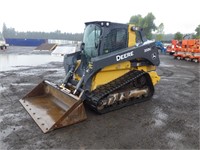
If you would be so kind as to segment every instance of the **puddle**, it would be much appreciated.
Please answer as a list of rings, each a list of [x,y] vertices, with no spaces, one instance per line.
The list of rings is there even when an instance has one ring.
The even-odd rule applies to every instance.
[[[159,96],[155,94],[153,95],[153,99],[159,99]]]
[[[28,83],[11,83],[11,85],[16,86],[36,86],[38,84]]]
[[[156,116],[158,119],[165,120],[167,119],[168,115],[164,113],[163,112],[161,109],[156,109],[155,114],[156,112]]]
[[[184,146],[183,146],[181,141],[183,138],[182,134],[173,132],[168,132],[170,133],[166,133],[168,134],[166,135],[169,146],[173,149],[183,149]]]
[[[14,122],[17,122],[23,117],[19,118],[20,116],[20,114],[5,114],[0,116],[0,120],[7,119],[5,120],[10,119]]]
[[[159,66],[166,67],[173,67],[174,65],[167,64],[163,62],[162,63],[161,61]]]
[[[2,91],[6,90],[6,87],[1,87],[0,85],[0,92],[4,92]]]
[[[0,55],[0,71],[16,70],[25,67],[35,66],[48,63],[53,61],[57,61],[62,62],[63,60],[63,58],[61,57],[49,55],[24,55],[2,54],[4,55]]]
[[[3,122],[3,118],[1,114],[0,117],[0,123]]]
[[[165,125],[165,120],[167,120],[168,116],[168,115],[163,112],[161,108],[156,108],[154,112],[153,111],[154,117],[155,118],[153,118],[155,122],[154,126],[159,127]]]
[[[154,119],[155,123],[156,128],[157,127],[161,126],[165,124],[162,120],[156,119]]]
[[[0,115],[0,124],[3,120],[3,117],[4,116]],[[3,112],[3,109],[0,109],[0,113]]]
[[[168,138],[176,140],[181,140],[182,139],[182,135],[178,133],[173,132],[169,132],[167,135]]]

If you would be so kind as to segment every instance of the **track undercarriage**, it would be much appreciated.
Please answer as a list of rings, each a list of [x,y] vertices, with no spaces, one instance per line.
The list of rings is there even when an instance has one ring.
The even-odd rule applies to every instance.
[[[154,88],[150,77],[148,73],[143,71],[133,70],[121,77],[104,85],[99,87],[90,93],[86,93],[87,98],[85,101],[86,104],[98,113],[102,114],[105,113],[130,105],[141,102],[149,100],[152,96],[154,92]]]

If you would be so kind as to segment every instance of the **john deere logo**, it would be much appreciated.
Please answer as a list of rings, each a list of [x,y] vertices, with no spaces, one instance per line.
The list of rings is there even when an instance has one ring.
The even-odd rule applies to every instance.
[[[145,52],[151,51],[151,48],[148,48],[144,49],[144,53]]]
[[[116,57],[116,61],[119,61],[125,59],[134,55],[133,51],[120,55],[117,55]]]

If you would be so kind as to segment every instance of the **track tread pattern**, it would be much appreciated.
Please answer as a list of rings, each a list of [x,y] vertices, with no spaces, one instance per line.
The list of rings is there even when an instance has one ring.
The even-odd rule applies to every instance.
[[[138,78],[146,74],[148,74],[147,72],[136,70],[132,70],[124,75],[106,84],[97,88],[93,91],[92,92],[87,94],[86,96],[87,96],[86,104],[98,113],[101,114],[105,113],[130,105],[134,103],[137,103],[148,100],[146,99],[148,98],[144,99],[140,99],[132,101],[128,101],[125,103],[124,103],[117,105],[110,106],[102,110],[98,110],[97,107],[100,101],[111,93],[127,85],[131,82],[132,82]],[[151,88],[154,92],[154,89],[152,83],[150,84]]]

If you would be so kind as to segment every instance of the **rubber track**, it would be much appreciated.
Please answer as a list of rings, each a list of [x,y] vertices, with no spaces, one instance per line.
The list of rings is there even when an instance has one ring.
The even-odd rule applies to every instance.
[[[139,99],[131,101],[133,100],[131,100],[117,105],[113,105],[108,107],[103,108],[105,109],[99,110],[97,109],[98,103],[109,94],[122,87],[132,82],[143,75],[147,74],[147,72],[135,70],[134,70],[127,73],[121,77],[118,78],[104,85],[99,87],[92,92],[87,94],[86,96],[87,96],[86,104],[98,113],[102,114],[105,113],[118,109],[119,109],[126,106],[131,105],[134,103],[137,103],[142,102],[147,100],[147,98]],[[150,89],[154,91],[152,83],[151,82],[151,87]],[[149,97],[148,99],[150,99]]]

